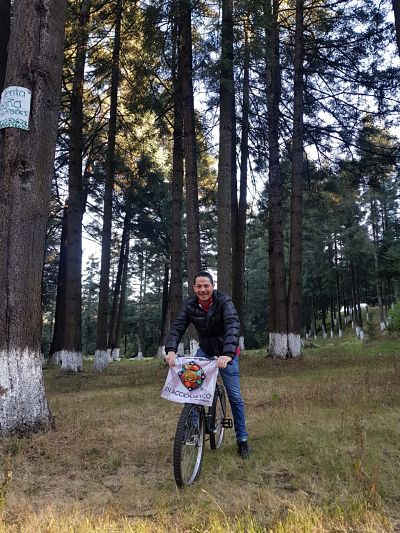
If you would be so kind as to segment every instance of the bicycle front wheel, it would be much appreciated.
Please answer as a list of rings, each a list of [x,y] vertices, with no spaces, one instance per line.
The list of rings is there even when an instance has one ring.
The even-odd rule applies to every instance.
[[[210,445],[211,449],[219,449],[221,446],[223,441],[225,428],[224,427],[223,422],[226,417],[226,404],[225,391],[222,386],[217,384],[215,392],[212,406],[210,409]]]
[[[173,464],[175,480],[178,487],[182,488],[193,483],[199,476],[202,464],[204,449],[205,423],[203,409],[199,406],[191,404],[186,404],[181,413],[178,423],[175,435],[173,457]]]

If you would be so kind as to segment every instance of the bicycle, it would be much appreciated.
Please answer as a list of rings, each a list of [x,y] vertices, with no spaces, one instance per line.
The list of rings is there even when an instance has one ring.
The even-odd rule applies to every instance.
[[[180,415],[177,426],[175,435],[173,453],[173,463],[174,475],[177,486],[182,489],[186,486],[190,485],[198,479],[202,465],[204,452],[205,434],[210,436],[210,445],[211,449],[219,449],[222,445],[225,429],[233,427],[232,419],[226,417],[226,396],[224,387],[221,383],[217,383],[216,386],[212,406],[207,408],[201,405],[191,404],[185,404]]]

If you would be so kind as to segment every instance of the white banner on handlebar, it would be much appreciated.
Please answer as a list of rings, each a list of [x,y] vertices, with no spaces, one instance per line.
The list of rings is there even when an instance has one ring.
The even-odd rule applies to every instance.
[[[192,403],[211,407],[218,375],[217,360],[212,360],[205,358],[183,357],[177,357],[175,366],[170,368],[167,377],[166,381],[161,393],[161,397],[168,400],[180,403]]]

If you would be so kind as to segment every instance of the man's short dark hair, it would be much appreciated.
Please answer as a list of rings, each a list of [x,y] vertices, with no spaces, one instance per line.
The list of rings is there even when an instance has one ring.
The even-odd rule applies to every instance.
[[[207,271],[200,271],[196,273],[194,277],[193,284],[195,284],[198,277],[207,277],[214,286],[214,282],[211,274]]]

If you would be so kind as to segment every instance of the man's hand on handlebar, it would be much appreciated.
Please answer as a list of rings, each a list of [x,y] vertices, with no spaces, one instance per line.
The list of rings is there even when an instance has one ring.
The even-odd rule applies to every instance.
[[[228,364],[232,361],[232,357],[224,355],[217,357],[217,367],[221,369],[222,369],[226,368]],[[171,367],[175,366],[176,362],[177,355],[174,351],[169,351],[166,356],[165,359],[166,363]]]
[[[217,367],[221,369],[223,369],[227,367],[228,363],[229,363],[232,361],[232,357],[224,355],[220,356],[219,356],[217,360]]]
[[[177,354],[175,352],[171,351],[169,351],[166,356],[165,359],[166,363],[171,367],[175,366]]]

